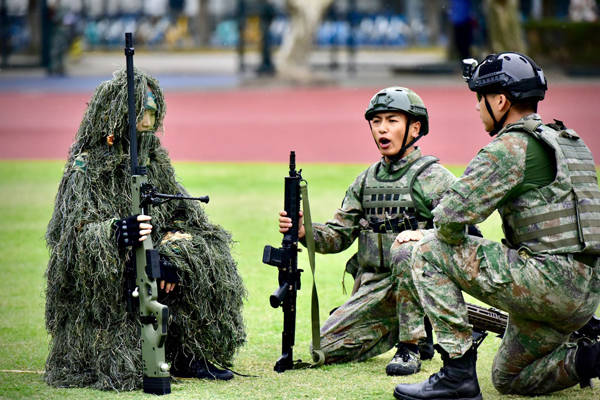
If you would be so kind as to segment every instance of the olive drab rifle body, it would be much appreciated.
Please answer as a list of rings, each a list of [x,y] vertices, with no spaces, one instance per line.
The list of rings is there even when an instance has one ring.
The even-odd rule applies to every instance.
[[[135,302],[139,311],[139,320],[141,324],[142,357],[143,367],[143,391],[147,393],[162,395],[171,393],[170,380],[170,367],[165,358],[165,347],[169,314],[169,310],[167,306],[158,302],[158,294],[157,281],[161,277],[158,251],[154,249],[150,235],[146,239],[133,248],[132,259],[135,270],[135,289],[128,288],[128,309],[135,309]],[[196,200],[207,203],[209,199],[207,196],[197,198],[184,196],[180,194],[163,194],[158,192],[157,188],[148,183],[147,168],[138,164],[138,157],[136,123],[135,90],[133,59],[134,51],[132,34],[128,32],[124,34],[126,43],[125,47],[128,101],[128,123],[130,146],[131,174],[131,186],[132,202],[130,210],[131,215],[151,215],[151,207],[174,199],[183,200]]]

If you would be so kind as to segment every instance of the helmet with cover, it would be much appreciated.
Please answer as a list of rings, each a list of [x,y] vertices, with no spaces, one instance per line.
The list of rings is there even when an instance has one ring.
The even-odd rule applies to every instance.
[[[401,112],[406,113],[410,120],[417,120],[421,122],[420,135],[426,135],[429,129],[427,109],[419,95],[410,89],[403,87],[396,86],[386,88],[379,91],[372,97],[365,112],[365,119],[370,121],[378,112]]]

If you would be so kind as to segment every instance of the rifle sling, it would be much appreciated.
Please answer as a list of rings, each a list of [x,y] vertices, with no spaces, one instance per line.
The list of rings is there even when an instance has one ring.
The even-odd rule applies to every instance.
[[[312,356],[314,363],[311,367],[318,367],[324,364],[325,358],[323,351],[321,350],[320,335],[319,305],[315,277],[315,246],[309,202],[307,184],[305,180],[300,185],[300,190],[303,201],[304,224],[305,230],[306,246],[308,251],[308,255],[312,273],[313,282],[311,300],[311,313],[312,335]]]

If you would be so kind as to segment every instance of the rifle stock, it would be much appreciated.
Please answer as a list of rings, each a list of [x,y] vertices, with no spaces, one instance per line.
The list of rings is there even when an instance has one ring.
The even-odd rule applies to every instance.
[[[302,271],[297,268],[298,238],[300,203],[301,197],[300,193],[301,171],[296,171],[295,160],[295,151],[290,152],[289,175],[285,179],[284,209],[292,221],[292,227],[284,234],[281,248],[275,248],[268,245],[264,247],[263,258],[263,263],[278,267],[278,275],[279,287],[270,297],[270,303],[273,308],[277,308],[281,306],[284,316],[282,338],[282,354],[274,366],[274,370],[280,373],[294,368],[293,353],[293,348],[295,340],[296,304],[297,292],[300,288],[300,275]]]

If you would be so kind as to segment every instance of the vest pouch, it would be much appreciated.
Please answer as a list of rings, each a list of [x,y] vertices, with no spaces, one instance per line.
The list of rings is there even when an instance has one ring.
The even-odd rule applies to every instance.
[[[360,231],[358,249],[358,262],[361,270],[379,273],[390,272],[390,249],[397,235],[396,233],[376,233],[368,230]]]
[[[575,207],[578,229],[578,234],[581,242],[583,242],[583,253],[589,255],[600,256],[600,223],[598,222],[600,219],[600,193],[590,190],[588,198],[579,194],[579,188],[573,190],[575,197]]]

